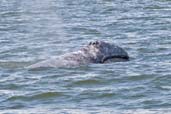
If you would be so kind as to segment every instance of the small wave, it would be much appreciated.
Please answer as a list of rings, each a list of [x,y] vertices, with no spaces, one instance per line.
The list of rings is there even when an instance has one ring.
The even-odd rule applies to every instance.
[[[73,83],[72,85],[91,85],[89,84],[93,85],[100,84],[102,82],[99,80],[92,79],[88,79],[86,80],[80,80]]]
[[[11,69],[15,68],[13,69],[18,68],[24,68],[24,66],[26,66],[30,64],[31,63],[27,62],[21,61],[22,62],[14,61],[0,61],[0,67],[3,68],[11,68]]]
[[[44,92],[46,93],[41,93],[29,96],[25,95],[17,96],[13,96],[7,99],[9,101],[14,101],[18,100],[25,101],[37,100],[46,99],[54,98],[64,96],[64,94],[60,92]]]
[[[45,92],[47,93],[43,93],[35,95],[30,98],[34,99],[46,99],[50,98],[63,96],[64,94],[60,92]]]
[[[154,77],[151,76],[151,77],[148,75],[135,75],[133,76],[126,77],[128,78],[125,80],[136,81],[144,81]]]
[[[88,114],[92,113],[95,114],[93,113],[104,114],[170,114],[171,109],[160,109],[162,108],[158,109],[131,109],[127,110],[123,109],[124,110],[119,110],[108,108],[94,108],[84,109],[74,108],[76,109],[69,108],[65,108],[58,110],[49,110],[49,108],[47,107],[41,108],[43,107],[36,107],[36,108],[20,109],[10,109],[1,111],[1,113],[11,113],[24,114],[22,113],[27,114],[28,112],[31,113],[41,113],[45,114],[47,113],[66,114]]]
[[[98,96],[98,98],[110,98],[115,96],[116,94],[111,92],[109,93],[104,93]]]

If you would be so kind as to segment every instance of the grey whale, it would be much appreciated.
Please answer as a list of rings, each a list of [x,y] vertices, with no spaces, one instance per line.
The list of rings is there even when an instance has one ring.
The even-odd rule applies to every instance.
[[[118,59],[122,61],[129,60],[129,57],[127,52],[122,48],[114,44],[108,42],[102,41],[95,41],[91,42],[87,45],[83,47],[79,50],[74,52],[67,53],[63,55],[59,56],[58,57],[46,60],[36,63],[27,67],[29,69],[43,68],[50,67],[71,67],[83,65],[87,65],[91,63],[103,63],[107,62],[111,60],[113,61],[117,61]]]

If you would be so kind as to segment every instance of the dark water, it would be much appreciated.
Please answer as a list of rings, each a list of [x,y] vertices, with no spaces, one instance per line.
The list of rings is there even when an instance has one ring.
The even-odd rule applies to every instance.
[[[17,114],[37,113],[48,114],[52,113],[73,114],[105,113],[128,114],[171,114],[171,0],[80,0],[1,0],[0,3],[0,90],[0,113]],[[29,71],[23,68],[40,60],[45,59],[71,51],[76,50],[90,41],[97,39],[114,42],[122,47],[128,52],[132,59],[128,62],[121,62],[106,64],[101,64],[85,66],[79,68],[55,69],[49,69],[38,71]]]

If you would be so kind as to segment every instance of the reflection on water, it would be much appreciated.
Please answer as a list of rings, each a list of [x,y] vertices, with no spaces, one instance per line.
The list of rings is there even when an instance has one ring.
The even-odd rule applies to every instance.
[[[164,113],[169,114],[171,106],[170,93],[171,95],[171,86],[170,82],[171,70],[170,71],[171,63],[170,57],[171,33],[171,1],[167,0],[145,0],[141,1],[137,0],[131,0],[127,1],[121,0],[77,0],[73,1],[69,0],[32,0],[28,1],[24,0],[1,0],[0,3],[0,88],[0,109],[2,113],[55,113],[124,113],[122,114],[137,113],[144,114],[148,113],[153,114],[157,113],[161,114]],[[90,41],[98,39],[113,42],[122,47],[129,53],[131,60],[127,62],[122,62],[102,64],[96,64],[74,68],[47,69],[35,71],[29,71],[23,68],[38,61],[68,52],[76,50]]]

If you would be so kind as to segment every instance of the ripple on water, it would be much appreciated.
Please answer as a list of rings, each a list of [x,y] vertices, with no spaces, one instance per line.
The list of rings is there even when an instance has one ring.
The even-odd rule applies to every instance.
[[[51,92],[45,92],[39,93],[32,95],[34,94],[30,95],[24,95],[16,96],[12,96],[7,99],[7,101],[19,101],[17,100],[25,101],[29,101],[40,100],[44,100],[56,98],[63,96],[65,96],[65,94],[61,92],[55,92],[49,91]]]

